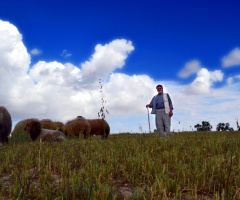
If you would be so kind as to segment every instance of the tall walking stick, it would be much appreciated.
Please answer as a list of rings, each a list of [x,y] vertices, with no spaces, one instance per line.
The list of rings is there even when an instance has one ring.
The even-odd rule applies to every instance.
[[[148,117],[149,129],[149,133],[151,133],[150,122],[149,114],[149,110],[147,106]]]

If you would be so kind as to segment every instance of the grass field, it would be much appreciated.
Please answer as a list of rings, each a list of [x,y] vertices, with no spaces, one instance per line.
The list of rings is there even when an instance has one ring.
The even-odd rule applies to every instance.
[[[45,143],[33,142],[25,135],[9,139],[9,144],[0,149],[0,195],[2,199],[110,199],[232,199],[240,199],[240,132],[188,132],[184,133],[173,133],[172,137],[163,139],[156,134],[125,134],[111,135],[106,141],[96,137],[86,140],[80,139],[69,139],[65,142],[59,143]]]

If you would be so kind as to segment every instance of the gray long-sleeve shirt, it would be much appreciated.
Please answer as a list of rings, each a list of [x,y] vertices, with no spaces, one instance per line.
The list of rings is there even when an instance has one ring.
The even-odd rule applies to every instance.
[[[164,104],[163,93],[159,94],[156,96],[156,99],[157,97],[156,102],[156,109],[163,109],[165,108]],[[169,108],[173,110],[173,107],[171,99],[168,93],[167,95],[169,103]],[[150,103],[151,107],[153,107],[153,100],[155,97],[155,96],[154,96]]]

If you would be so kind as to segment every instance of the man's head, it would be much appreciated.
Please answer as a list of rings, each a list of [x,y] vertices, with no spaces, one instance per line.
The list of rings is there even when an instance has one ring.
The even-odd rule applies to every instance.
[[[158,92],[158,93],[162,93],[163,89],[163,86],[161,85],[157,85],[156,88]]]

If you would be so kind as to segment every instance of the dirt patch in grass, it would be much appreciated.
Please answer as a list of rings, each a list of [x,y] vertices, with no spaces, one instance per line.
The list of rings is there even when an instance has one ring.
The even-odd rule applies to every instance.
[[[114,181],[113,179],[113,184],[115,189],[115,193],[118,195],[120,195],[123,199],[131,197],[133,193],[132,186],[131,188],[130,184],[126,183],[122,183],[121,180],[115,179]]]
[[[113,184],[115,189],[115,192],[116,194],[122,196],[120,197],[124,199],[132,197],[136,195],[139,197],[140,197],[144,194],[143,193],[144,188],[142,187],[133,187],[131,184],[127,183],[122,183],[122,181],[118,179],[114,179],[116,180],[113,180]]]
[[[12,184],[12,176],[13,175],[9,174],[6,173],[1,176],[3,177],[0,177],[0,182],[2,185],[3,186],[7,188],[11,186]]]

